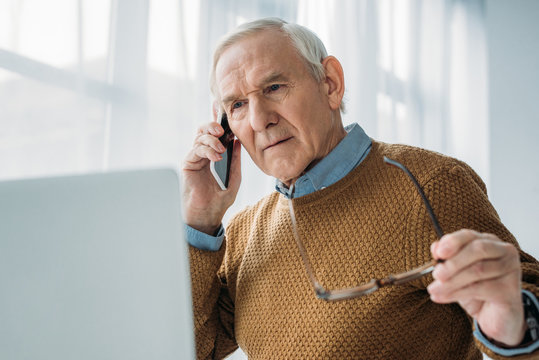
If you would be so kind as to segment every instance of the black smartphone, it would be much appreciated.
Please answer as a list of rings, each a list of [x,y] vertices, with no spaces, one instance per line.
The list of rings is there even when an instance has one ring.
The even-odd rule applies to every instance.
[[[228,186],[230,171],[232,156],[234,141],[234,135],[231,130],[228,121],[227,117],[226,112],[222,111],[218,116],[220,119],[220,123],[224,130],[224,133],[219,139],[225,148],[227,150],[222,154],[222,160],[216,162],[212,161],[210,164],[210,169],[212,174],[222,190],[226,190]]]

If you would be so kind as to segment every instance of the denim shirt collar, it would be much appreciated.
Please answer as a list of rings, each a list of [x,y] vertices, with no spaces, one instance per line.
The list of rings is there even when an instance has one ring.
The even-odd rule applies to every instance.
[[[295,198],[309,194],[329,186],[340,180],[344,177],[360,163],[366,157],[370,150],[372,142],[361,127],[356,122],[346,127],[347,134],[341,142],[325,157],[311,169],[296,180],[294,193],[293,197]],[[280,180],[276,179],[276,190],[288,198],[289,196],[289,189]]]

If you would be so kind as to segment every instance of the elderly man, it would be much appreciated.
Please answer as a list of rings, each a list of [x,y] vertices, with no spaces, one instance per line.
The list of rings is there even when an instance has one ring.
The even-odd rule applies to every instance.
[[[356,123],[344,129],[341,118],[344,83],[343,69],[336,57],[328,56],[322,42],[306,28],[277,19],[263,19],[241,26],[220,43],[213,58],[212,89],[218,106],[226,112],[231,129],[239,140],[234,145],[229,188],[222,191],[210,174],[210,161],[219,161],[225,149],[218,140],[224,129],[215,121],[201,127],[183,166],[185,214],[190,250],[197,353],[199,358],[222,358],[240,346],[251,358],[278,359],[289,358],[312,359],[482,359],[481,351],[496,359],[516,355],[530,359],[539,345],[536,326],[539,266],[536,260],[519,249],[515,239],[502,224],[488,200],[483,182],[464,162],[410,146],[386,144],[370,139]],[[224,231],[220,221],[233,201],[240,185],[240,147],[244,148],[261,171],[277,179],[276,191],[236,215]],[[414,175],[420,189],[413,186]]]

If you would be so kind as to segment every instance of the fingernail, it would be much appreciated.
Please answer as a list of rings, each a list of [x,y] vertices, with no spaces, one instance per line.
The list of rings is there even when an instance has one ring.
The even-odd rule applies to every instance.
[[[221,144],[218,145],[218,150],[224,152],[225,150],[224,146]]]
[[[443,280],[443,270],[438,266],[437,265],[432,273],[433,278],[436,280]]]

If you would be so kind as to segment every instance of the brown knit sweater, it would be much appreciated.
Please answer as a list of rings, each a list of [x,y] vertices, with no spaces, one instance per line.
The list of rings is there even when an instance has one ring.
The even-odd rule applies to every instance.
[[[197,353],[199,358],[222,358],[240,346],[249,357],[255,359],[482,359],[481,350],[496,359],[501,358],[473,339],[471,320],[457,304],[441,305],[431,302],[425,287],[433,280],[430,275],[413,283],[385,288],[364,297],[336,302],[326,302],[315,297],[291,230],[291,222],[286,199],[276,191],[235,216],[227,228],[225,245],[217,253],[190,248]],[[422,185],[445,233],[464,228],[497,234],[501,239],[516,244],[515,239],[503,225],[487,198],[485,186],[477,175],[464,163],[442,155],[406,146],[385,144],[374,141],[371,152],[359,166],[337,183],[327,188],[294,200],[300,235],[304,241],[316,275],[323,286],[331,289],[349,287],[419,266],[431,259],[429,246],[437,238],[419,195],[409,179],[399,170],[384,164],[381,158],[385,155],[406,165]],[[524,287],[539,296],[539,265],[534,258],[521,251]],[[532,358],[528,355],[512,359]]]

